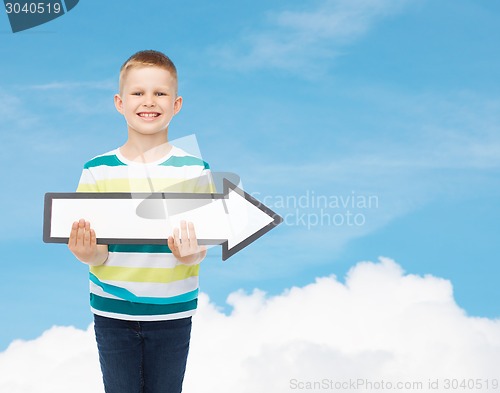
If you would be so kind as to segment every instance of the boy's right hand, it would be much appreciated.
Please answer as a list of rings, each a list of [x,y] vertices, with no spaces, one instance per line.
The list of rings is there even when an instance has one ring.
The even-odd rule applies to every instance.
[[[72,226],[68,243],[68,247],[78,260],[84,263],[94,266],[102,265],[108,258],[108,245],[97,245],[96,235],[94,230],[90,226],[90,222],[81,219],[77,222],[74,222]]]

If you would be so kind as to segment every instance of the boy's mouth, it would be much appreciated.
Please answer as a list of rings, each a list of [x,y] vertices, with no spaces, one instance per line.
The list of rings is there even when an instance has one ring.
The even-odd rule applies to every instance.
[[[144,118],[155,118],[161,115],[159,114],[161,113],[153,112],[141,112],[136,114],[139,115],[137,116]]]

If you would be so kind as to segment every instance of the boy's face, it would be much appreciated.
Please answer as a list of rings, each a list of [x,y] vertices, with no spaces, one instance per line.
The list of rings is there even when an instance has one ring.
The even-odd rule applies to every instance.
[[[167,134],[169,124],[174,115],[180,111],[182,104],[182,97],[177,97],[176,86],[176,81],[172,76],[169,71],[155,66],[143,66],[145,67],[134,68],[128,71],[123,81],[121,93],[114,96],[116,109],[124,115],[128,125],[129,135],[132,133],[144,135],[151,135],[161,133]]]

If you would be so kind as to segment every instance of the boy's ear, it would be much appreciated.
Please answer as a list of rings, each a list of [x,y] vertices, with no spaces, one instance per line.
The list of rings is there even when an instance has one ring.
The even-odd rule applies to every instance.
[[[123,114],[123,102],[119,94],[115,94],[114,99],[115,108],[116,108],[119,113]]]
[[[174,104],[174,115],[175,115],[181,110],[182,106],[182,104],[183,100],[181,96],[179,96],[175,99]]]

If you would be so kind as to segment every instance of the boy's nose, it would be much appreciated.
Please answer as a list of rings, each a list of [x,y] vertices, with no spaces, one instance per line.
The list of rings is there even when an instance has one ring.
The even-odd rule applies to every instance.
[[[154,96],[150,95],[145,95],[143,105],[146,106],[154,106],[155,104]]]

